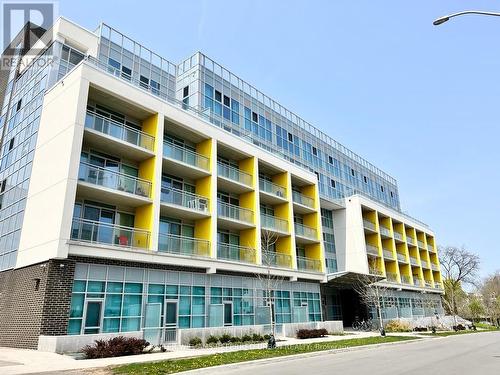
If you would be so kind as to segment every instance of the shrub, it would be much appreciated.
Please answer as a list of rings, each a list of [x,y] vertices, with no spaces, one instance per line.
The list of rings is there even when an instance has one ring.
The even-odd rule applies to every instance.
[[[467,328],[463,325],[461,324],[457,324],[459,325],[453,326],[453,330],[456,331],[464,330]]]
[[[413,330],[416,332],[424,332],[428,331],[428,328],[426,327],[415,327]]]
[[[263,341],[263,339],[262,335],[261,335],[257,333],[253,333],[252,336],[252,341],[258,342]]]
[[[385,329],[388,332],[411,332],[411,327],[409,323],[404,321],[398,320],[391,320],[386,324]]]
[[[242,341],[240,337],[235,336],[231,336],[229,341],[232,343],[238,343]]]
[[[229,343],[231,340],[231,335],[227,334],[224,334],[219,337],[219,341],[223,344]]]
[[[146,347],[150,345],[146,340],[130,337],[119,336],[106,340],[96,340],[94,344],[85,346],[82,350],[87,359],[102,358],[141,354]]]
[[[202,344],[202,342],[201,338],[197,337],[194,337],[189,340],[189,345],[194,347],[203,345]]]
[[[211,335],[207,338],[206,343],[209,344],[217,344],[219,342],[219,338],[216,336]]]
[[[269,334],[265,334],[264,336],[263,334],[263,338],[266,342],[267,341],[270,339],[270,335]]]
[[[323,328],[324,329],[301,329],[297,331],[296,335],[298,339],[302,339],[315,338],[327,336],[328,334],[327,330]]]
[[[246,334],[242,336],[241,339],[242,342],[247,342],[252,341],[252,336],[248,334]]]

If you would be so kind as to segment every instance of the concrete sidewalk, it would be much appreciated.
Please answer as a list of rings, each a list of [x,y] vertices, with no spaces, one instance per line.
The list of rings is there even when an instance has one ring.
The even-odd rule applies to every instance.
[[[167,360],[178,358],[200,356],[225,352],[253,349],[259,349],[267,347],[266,342],[261,344],[243,345],[220,347],[201,349],[194,349],[187,347],[169,347],[169,351],[164,353],[158,352],[147,354],[131,356],[99,359],[83,360],[78,360],[70,356],[32,350],[17,349],[0,347],[0,374],[5,375],[12,375],[60,371],[99,368],[125,364]],[[283,346],[299,344],[309,344],[350,339],[370,337],[374,337],[380,335],[376,332],[348,332],[350,333],[342,336],[330,336],[322,338],[300,340],[295,338],[288,338],[284,341],[277,342],[277,346]],[[417,336],[409,333],[400,335]]]

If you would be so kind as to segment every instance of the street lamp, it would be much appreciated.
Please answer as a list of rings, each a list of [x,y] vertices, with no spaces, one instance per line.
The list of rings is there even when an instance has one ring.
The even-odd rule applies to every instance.
[[[500,13],[495,12],[481,11],[469,10],[471,11],[464,11],[452,14],[438,18],[437,19],[433,21],[433,25],[437,26],[442,24],[446,22],[452,18],[463,15],[474,14],[480,15],[495,16],[500,16]]]

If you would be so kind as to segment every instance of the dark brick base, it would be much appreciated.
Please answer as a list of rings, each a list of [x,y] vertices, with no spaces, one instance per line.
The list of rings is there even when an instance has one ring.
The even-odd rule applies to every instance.
[[[0,272],[0,346],[34,349],[38,348],[38,335],[66,335],[71,299],[71,292],[74,275],[75,262],[69,258],[65,260],[53,260],[19,269]]]

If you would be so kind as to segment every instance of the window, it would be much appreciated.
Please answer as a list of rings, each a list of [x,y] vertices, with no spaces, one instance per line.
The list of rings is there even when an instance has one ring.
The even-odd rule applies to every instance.
[[[332,164],[333,166],[333,157],[332,156],[328,156],[328,160],[329,164]]]
[[[123,77],[130,80],[131,79],[132,71],[131,69],[125,66],[123,66],[121,67],[122,73],[122,77]]]
[[[148,88],[149,84],[149,79],[146,77],[142,75],[140,77],[140,83],[142,87],[147,88]]]
[[[121,64],[117,61],[111,58],[109,58],[108,61],[109,65],[116,69],[120,69],[121,68]]]
[[[390,191],[390,195],[392,199],[394,196],[392,191]]]
[[[258,121],[258,117],[257,113],[253,112],[252,113],[252,121],[257,123]]]
[[[217,90],[215,90],[215,100],[219,102],[221,102],[222,96],[221,92]]]
[[[380,188],[381,186],[381,191],[384,192],[384,188],[381,184]]]
[[[336,182],[334,180],[330,180],[331,184],[332,189],[333,188],[336,188]]]
[[[355,176],[355,172],[354,169],[351,168],[351,175],[354,176]]]
[[[317,151],[316,147],[313,147],[312,149],[314,157],[315,156],[317,156]]]
[[[8,149],[9,151],[12,150],[12,149],[14,145],[14,138],[12,138],[9,143],[9,147]],[[391,193],[392,195],[392,192]]]
[[[288,138],[289,142],[293,142],[293,135],[290,133],[288,133]]]
[[[367,177],[365,176],[363,176],[364,180],[365,183],[369,182],[367,181]]]
[[[21,109],[22,103],[22,99],[18,101],[16,107],[16,112],[17,112]]]
[[[224,105],[229,107],[230,105],[230,98],[228,96],[224,95],[223,98],[224,101],[223,102]]]
[[[320,180],[320,174],[319,173],[315,171],[316,172],[314,172],[316,176],[318,181]]]
[[[6,179],[5,179],[1,182],[0,187],[0,193],[3,193],[5,191],[6,185]]]
[[[183,89],[183,98],[187,97],[189,94],[189,86],[185,86]]]

